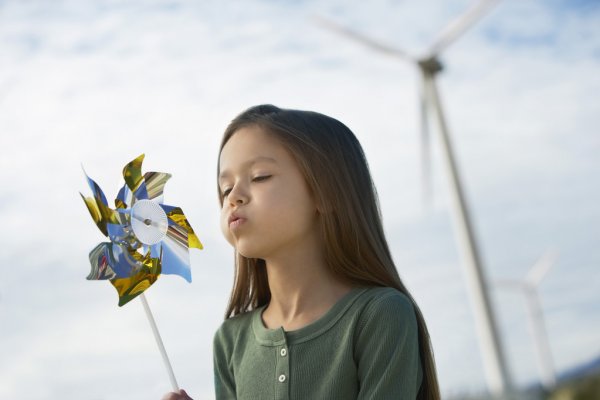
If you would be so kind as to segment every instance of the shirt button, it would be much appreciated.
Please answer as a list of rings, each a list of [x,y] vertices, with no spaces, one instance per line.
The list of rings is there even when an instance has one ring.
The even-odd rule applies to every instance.
[[[283,383],[286,379],[286,376],[283,374],[281,374],[278,379],[280,380],[278,381]]]
[[[285,357],[287,354],[287,350],[286,348],[282,348],[280,351],[280,355],[283,357]]]

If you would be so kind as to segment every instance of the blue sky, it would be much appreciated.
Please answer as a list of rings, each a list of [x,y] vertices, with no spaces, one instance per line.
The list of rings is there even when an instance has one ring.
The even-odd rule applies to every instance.
[[[90,219],[78,192],[88,193],[80,165],[100,184],[109,199],[117,194],[122,166],[144,151],[146,169],[173,173],[166,189],[166,202],[181,206],[206,247],[192,253],[193,284],[167,275],[147,292],[180,385],[196,399],[213,398],[211,339],[222,319],[233,278],[231,251],[219,232],[215,180],[218,141],[226,125],[238,112],[254,104],[271,103],[284,107],[315,110],[340,119],[354,131],[364,147],[380,197],[385,229],[401,276],[418,301],[430,326],[442,389],[446,395],[486,388],[473,321],[450,215],[450,201],[436,130],[432,129],[434,203],[430,209],[421,205],[418,127],[418,73],[411,65],[370,51],[313,25],[310,16],[319,14],[413,53],[423,52],[439,31],[472,3],[468,1],[392,1],[354,2],[330,0],[297,2],[237,1],[176,2],[6,1],[0,3],[0,219],[6,223],[0,235],[0,397],[26,399],[137,399],[160,398],[170,385],[139,301],[118,309],[115,290],[107,282],[87,282],[87,254],[103,238]],[[597,183],[600,172],[600,101],[600,8],[592,2],[505,0],[441,55],[445,66],[439,84],[488,279],[520,278],[549,247],[558,250],[559,258],[539,287],[556,368],[561,371],[600,354],[600,245],[600,189]],[[522,385],[538,378],[521,296],[494,286],[493,294],[513,378]]]

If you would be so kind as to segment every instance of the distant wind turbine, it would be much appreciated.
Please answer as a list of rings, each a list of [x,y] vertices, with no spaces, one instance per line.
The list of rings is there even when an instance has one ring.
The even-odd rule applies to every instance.
[[[425,198],[428,202],[430,190],[428,112],[435,113],[440,130],[444,156],[453,202],[453,217],[455,230],[459,239],[467,283],[476,321],[476,330],[483,357],[487,382],[491,392],[496,395],[505,395],[512,392],[512,385],[495,316],[491,304],[487,283],[478,250],[450,140],[448,130],[436,84],[436,76],[443,68],[437,56],[495,5],[500,0],[484,0],[476,3],[463,14],[450,23],[439,35],[423,56],[415,57],[400,49],[381,43],[362,34],[321,17],[315,17],[317,24],[360,43],[376,51],[413,63],[420,69],[422,77],[421,106],[421,138],[422,168]]]
[[[509,279],[497,280],[496,285],[504,287],[519,290],[525,296],[528,321],[531,334],[534,342],[536,358],[542,384],[547,389],[552,389],[556,384],[556,379],[551,350],[544,322],[543,311],[537,289],[541,281],[555,262],[558,256],[557,252],[553,250],[548,250],[532,267],[524,279],[520,280]]]

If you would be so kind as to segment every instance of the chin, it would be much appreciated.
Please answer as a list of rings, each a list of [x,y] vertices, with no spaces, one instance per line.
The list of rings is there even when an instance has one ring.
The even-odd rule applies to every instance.
[[[262,258],[258,253],[258,252],[243,248],[237,247],[236,246],[236,251],[241,255],[247,258]]]
[[[254,246],[248,244],[242,241],[238,241],[234,246],[234,247],[239,254],[247,258],[264,258],[264,251],[262,251],[254,245]]]

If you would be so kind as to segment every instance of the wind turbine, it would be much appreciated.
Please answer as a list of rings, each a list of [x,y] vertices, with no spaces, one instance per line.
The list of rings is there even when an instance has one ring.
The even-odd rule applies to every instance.
[[[429,185],[429,151],[428,112],[434,113],[437,119],[448,179],[450,183],[453,211],[454,228],[459,240],[465,275],[475,316],[477,334],[484,362],[486,379],[490,390],[494,395],[502,396],[512,392],[512,386],[496,318],[490,300],[487,280],[483,269],[457,167],[441,102],[436,84],[436,76],[443,69],[438,57],[441,51],[445,49],[495,5],[500,0],[484,0],[476,3],[463,14],[450,23],[437,37],[427,51],[421,57],[413,57],[403,50],[381,43],[362,34],[321,17],[315,17],[317,23],[326,28],[365,45],[373,50],[413,63],[418,67],[422,75],[421,112],[422,136],[421,134],[422,171],[425,184],[424,193],[428,199]]]
[[[558,256],[557,252],[553,250],[547,250],[532,267],[524,279],[520,280],[509,279],[497,280],[496,283],[500,286],[518,290],[525,296],[528,321],[531,334],[534,342],[536,358],[542,384],[545,389],[552,389],[556,384],[556,379],[550,347],[547,332],[545,327],[543,313],[540,300],[537,289],[541,281],[555,262]]]

